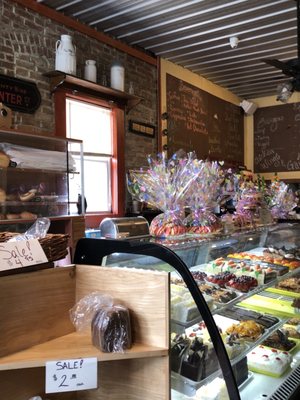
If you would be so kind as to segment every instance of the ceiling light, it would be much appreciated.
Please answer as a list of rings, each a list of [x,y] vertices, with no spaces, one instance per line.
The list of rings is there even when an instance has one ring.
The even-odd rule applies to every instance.
[[[289,81],[278,85],[277,88],[277,96],[276,100],[285,103],[287,103],[289,99],[292,95],[294,90],[294,86],[292,81]]]
[[[237,48],[238,46],[239,41],[238,37],[230,37],[229,40],[231,48]]]

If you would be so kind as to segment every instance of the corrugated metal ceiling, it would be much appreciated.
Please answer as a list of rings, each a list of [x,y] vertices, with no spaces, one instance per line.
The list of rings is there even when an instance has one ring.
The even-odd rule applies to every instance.
[[[280,70],[261,61],[263,58],[285,61],[297,58],[297,9],[295,0],[136,0],[106,0],[102,1],[92,0],[37,0],[37,2],[45,5],[128,44],[169,60],[194,72],[231,91],[242,98],[250,99],[270,95],[276,95],[277,84],[289,80]],[[233,36],[239,37],[238,48],[231,48],[229,38]]]

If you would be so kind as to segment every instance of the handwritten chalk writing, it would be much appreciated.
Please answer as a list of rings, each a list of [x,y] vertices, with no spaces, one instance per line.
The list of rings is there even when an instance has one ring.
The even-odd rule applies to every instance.
[[[258,147],[267,148],[270,144],[270,140],[269,136],[265,136],[267,135],[263,136],[258,136],[256,139],[256,146]]]
[[[283,121],[285,117],[281,116],[277,116],[279,117],[266,118],[262,118],[258,121],[257,126],[258,129],[262,129],[266,126],[268,126],[271,133],[277,131],[278,127],[278,123]]]
[[[181,121],[185,122],[186,118],[186,117],[182,112],[182,110],[176,109],[172,110],[173,112],[174,113],[170,113],[175,121]]]
[[[210,145],[209,153],[210,155],[219,154],[220,154],[222,150],[220,145],[212,145],[211,147]]]
[[[204,134],[207,135],[208,133],[206,125],[200,118],[199,120],[199,115],[204,113],[203,109],[196,104],[192,107],[190,107],[190,101],[185,98],[183,100],[183,107],[179,107],[171,102],[169,106],[169,112],[171,119],[177,122],[182,122],[185,129],[194,133]],[[169,130],[172,130],[172,126],[168,125]],[[176,98],[172,95],[172,99]]]
[[[209,139],[209,143],[212,145],[221,144],[221,141],[219,137],[217,136],[211,136],[210,134]]]
[[[272,149],[267,149],[265,150],[263,149],[260,154],[256,155],[255,158],[255,163],[257,163],[257,164],[264,160],[266,157],[271,156],[274,154],[274,150]]]
[[[273,172],[296,171],[300,171],[300,143],[299,139],[300,125],[300,103],[292,103],[275,106],[259,108],[254,115],[254,171],[258,173],[261,172]]]
[[[167,108],[168,118],[167,122],[168,134],[168,150],[170,154],[181,148],[187,151],[195,150],[198,158],[205,158],[210,155],[211,159],[228,160],[240,163],[244,162],[244,133],[243,116],[239,107],[221,99],[205,91],[175,77],[167,74],[166,79]]]
[[[264,169],[268,169],[271,165],[272,166],[276,168],[281,167],[285,167],[285,162],[281,159],[280,155],[272,150],[269,150],[265,151],[257,157],[255,159],[256,164],[260,164],[260,167]]]
[[[295,171],[300,170],[300,161],[296,161],[290,160],[287,163],[287,170],[291,171]]]

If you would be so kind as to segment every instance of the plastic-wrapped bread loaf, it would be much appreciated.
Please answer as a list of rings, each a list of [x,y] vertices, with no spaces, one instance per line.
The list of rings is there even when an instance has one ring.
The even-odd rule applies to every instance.
[[[126,307],[119,305],[114,305],[101,308],[96,313],[91,323],[92,337],[92,344],[104,352],[121,352],[127,349],[131,348],[132,342],[131,328],[129,311]]]

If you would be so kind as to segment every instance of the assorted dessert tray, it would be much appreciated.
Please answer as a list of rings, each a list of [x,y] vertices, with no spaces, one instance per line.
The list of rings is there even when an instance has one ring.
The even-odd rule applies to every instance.
[[[290,371],[294,356],[300,349],[300,315],[296,319],[300,306],[300,268],[300,251],[275,248],[271,247],[252,252],[232,253],[204,264],[191,268],[190,270],[215,320],[233,368],[238,385],[244,385],[253,377],[253,372],[277,378]],[[183,280],[175,274],[171,278],[171,369],[176,381],[182,379],[184,383],[179,389],[187,396],[196,396],[199,391],[220,375],[219,363],[207,329],[191,296]],[[267,299],[272,306],[264,307],[260,300],[254,301],[257,297],[263,297],[260,292],[267,293],[271,298]],[[277,295],[281,298],[288,310],[284,312],[278,312]]]

